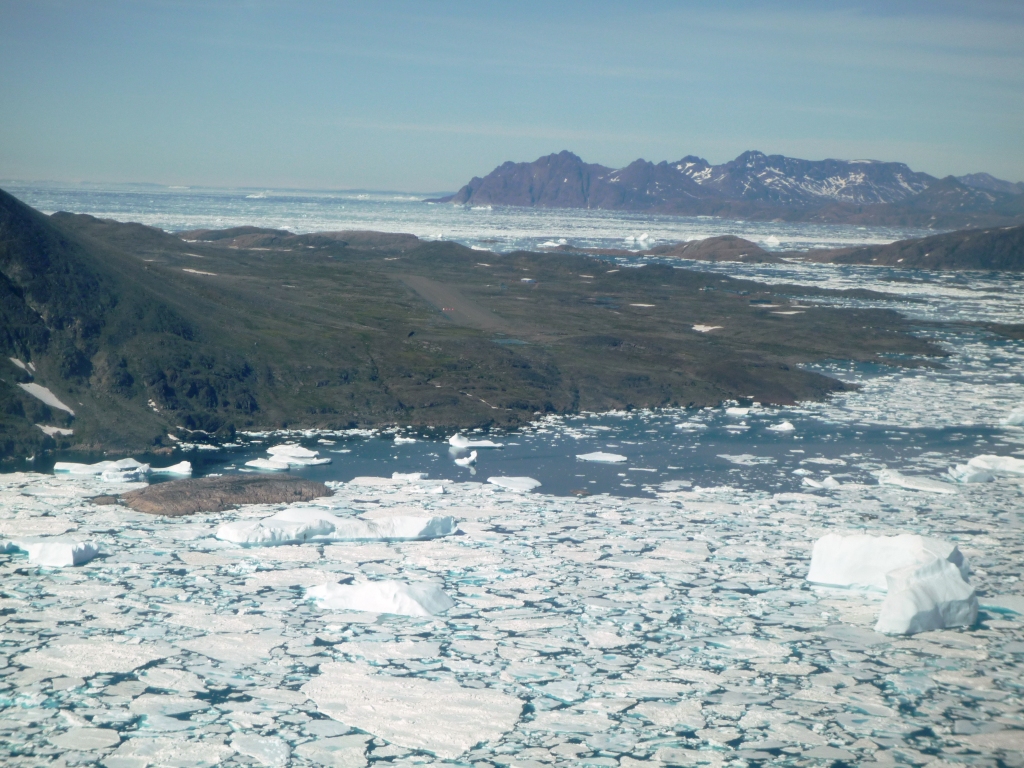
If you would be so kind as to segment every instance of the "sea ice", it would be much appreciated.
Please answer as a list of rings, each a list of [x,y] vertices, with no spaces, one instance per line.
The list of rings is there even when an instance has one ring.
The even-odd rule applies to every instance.
[[[150,473],[150,466],[129,458],[113,461],[103,461],[93,464],[86,464],[63,462],[55,463],[53,471],[57,473],[65,473],[77,475],[93,475],[102,476],[108,473],[113,476],[119,473],[126,473],[136,475]]]
[[[878,472],[878,481],[880,485],[890,485],[918,491],[945,494],[956,493],[956,488],[950,484],[924,477],[904,475],[896,470],[884,469]]]
[[[65,567],[85,564],[91,560],[99,553],[93,541],[77,541],[53,538],[38,540],[15,540],[8,543],[10,547],[26,552],[30,563],[47,567]],[[4,546],[0,544],[0,552]]]
[[[627,461],[627,456],[604,452],[592,452],[590,453],[575,456],[578,460],[602,463],[619,463]]]
[[[85,642],[75,642],[64,644],[53,644],[20,655],[17,660],[21,665],[51,673],[55,676],[91,677],[97,674],[126,674],[153,661],[167,657],[167,651],[146,645],[99,639]]]
[[[726,415],[733,417],[744,417],[748,415],[751,409],[746,407],[729,407],[725,409]]]
[[[893,570],[926,563],[936,558],[948,561],[958,568],[965,580],[969,572],[969,563],[956,546],[942,540],[913,534],[902,534],[890,537],[861,534],[849,535],[827,534],[816,541],[813,548],[810,569],[806,578],[811,582],[827,586],[868,589],[886,592],[888,587],[887,574]]]
[[[978,602],[974,588],[966,583],[959,568],[948,560],[936,557],[923,564],[915,564],[895,569],[887,573],[888,593],[882,604],[880,615],[875,630],[887,634],[909,634],[958,626],[971,626],[976,622],[978,614]]]
[[[17,385],[30,395],[41,401],[47,405],[54,408],[65,411],[74,417],[74,411],[68,406],[58,399],[56,395],[47,388],[35,383],[20,383]]]
[[[714,330],[723,328],[720,326],[714,326],[702,324],[697,324],[692,326],[692,330],[703,333],[707,333]]]
[[[790,421],[784,421],[780,423],[765,428],[769,431],[782,432],[788,432],[795,431],[795,427]]]
[[[502,448],[503,444],[494,442],[490,440],[481,440],[473,441],[460,434],[456,434],[449,438],[449,444],[454,448],[458,450],[467,450],[477,448]]]
[[[993,455],[980,455],[969,460],[967,466],[972,469],[986,471],[996,474],[1001,474],[1015,476],[1024,476],[1024,459]]]
[[[310,450],[295,444],[284,444],[271,447],[266,450],[271,457],[271,461],[283,463],[292,466],[320,465],[331,463],[332,459],[319,457],[319,452]]]
[[[432,680],[406,676],[398,677],[373,673],[370,668],[350,663],[328,663],[320,665],[321,674],[301,688],[315,703],[319,711],[350,726],[405,748],[422,750],[440,758],[455,758],[479,744],[496,741],[515,726],[522,712],[523,701],[500,691],[482,687],[466,688],[451,680]]]
[[[541,482],[529,477],[509,477],[497,476],[488,478],[487,482],[493,485],[517,492],[528,492],[540,486]]]
[[[235,751],[215,738],[209,739],[187,739],[183,737],[146,737],[133,734],[133,738],[125,740],[115,752],[103,759],[102,764],[107,768],[211,768],[220,764]]]
[[[307,589],[306,596],[316,600],[320,607],[327,610],[348,610],[414,616],[431,616],[440,614],[455,605],[454,601],[436,585],[428,582],[408,583],[393,581],[368,581],[352,584],[325,584]]]
[[[247,547],[260,546],[274,546],[307,542],[412,540],[436,538],[452,534],[457,526],[454,518],[449,516],[428,517],[394,516],[376,520],[366,521],[355,518],[340,518],[325,511],[307,508],[290,508],[262,520],[243,520],[225,524],[216,533],[217,538]]]
[[[394,444],[406,444],[415,443],[418,441],[414,438],[410,438],[397,435],[394,438]]]

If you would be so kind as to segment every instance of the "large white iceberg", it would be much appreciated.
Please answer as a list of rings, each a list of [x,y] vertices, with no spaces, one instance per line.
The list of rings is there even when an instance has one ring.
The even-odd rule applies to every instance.
[[[924,563],[936,558],[946,560],[955,565],[966,579],[969,573],[969,563],[956,546],[942,540],[913,534],[902,534],[890,537],[861,534],[850,535],[826,534],[814,544],[810,569],[806,578],[811,582],[827,586],[868,589],[885,592],[888,587],[886,575],[893,570]]]
[[[375,581],[352,584],[325,584],[307,589],[306,596],[315,599],[320,607],[330,610],[350,610],[413,616],[430,616],[437,615],[454,606],[455,602],[436,585],[431,583],[407,583],[395,581]]]
[[[217,532],[217,538],[244,546],[275,546],[308,542],[406,540],[430,539],[452,534],[457,529],[455,518],[448,516],[425,517],[397,516],[368,521],[355,518],[340,518],[325,511],[306,508],[284,510],[271,517],[260,520],[238,521],[223,525]]]
[[[0,543],[0,551],[6,551],[19,550],[27,553],[29,562],[38,565],[48,567],[67,567],[85,564],[94,558],[98,553],[96,545],[92,542],[53,538],[34,540],[13,540]]]
[[[993,455],[980,455],[969,460],[967,466],[972,469],[989,472],[993,474],[1000,474],[1014,476],[1024,476],[1024,459]]]
[[[473,441],[460,434],[456,434],[449,438],[449,444],[454,448],[458,450],[467,450],[477,448],[502,448],[503,444],[494,442],[490,440],[481,440]]]
[[[808,581],[828,586],[861,588],[887,592],[875,630],[889,634],[909,634],[954,626],[969,626],[977,620],[978,606],[975,590],[967,582],[970,565],[956,546],[938,539],[908,534],[889,537],[862,535],[844,536],[829,533],[814,544]]]
[[[887,575],[888,593],[883,603],[875,630],[887,634],[910,634],[956,626],[971,626],[976,622],[978,614],[978,602],[975,591],[964,579],[959,568],[947,560],[935,558],[925,563],[913,565],[891,571]]]
[[[542,482],[530,477],[510,477],[497,476],[488,478],[487,482],[494,485],[510,490],[518,492],[528,492],[540,486]]]
[[[57,462],[54,466],[54,473],[87,476],[100,476],[105,482],[144,482],[150,474],[191,475],[193,469],[189,461],[183,461],[171,466],[162,468],[154,468],[149,465],[130,458],[115,460],[111,460],[88,464],[65,462]]]
[[[989,482],[994,480],[994,475],[989,471],[968,465],[958,464],[948,469],[948,473],[950,478],[959,483],[974,483]]]
[[[320,465],[332,463],[330,458],[321,458],[318,451],[313,451],[296,444],[284,444],[271,447],[266,451],[270,454],[270,461],[282,463],[292,466]]]
[[[578,460],[602,463],[619,463],[627,461],[627,457],[623,455],[603,452],[592,452],[590,453],[575,456]]]

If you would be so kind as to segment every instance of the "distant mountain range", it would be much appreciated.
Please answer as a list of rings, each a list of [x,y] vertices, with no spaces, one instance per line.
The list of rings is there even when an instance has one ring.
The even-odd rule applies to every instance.
[[[755,220],[781,220],[929,227],[943,229],[994,226],[1024,222],[1024,184],[1007,182],[983,173],[941,179],[915,171],[902,163],[867,160],[831,160],[812,161],[748,151],[728,163],[713,165],[695,155],[657,164],[640,159],[619,170],[585,162],[572,152],[564,151],[526,163],[505,162],[483,178],[475,177],[454,195],[431,201],[461,204],[641,211],[678,215],[706,215]]]

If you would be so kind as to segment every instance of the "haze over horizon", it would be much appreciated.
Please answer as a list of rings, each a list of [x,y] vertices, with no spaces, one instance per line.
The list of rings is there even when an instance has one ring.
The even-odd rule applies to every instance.
[[[462,3],[425,7],[405,1],[374,9],[342,4],[241,0],[209,5],[187,0],[102,0],[86,8],[56,0],[28,4],[0,0],[0,105],[0,179],[156,183],[172,185],[324,189],[453,190],[507,160],[525,161],[566,148],[590,162],[619,167],[639,157],[658,162],[694,153],[718,164],[751,149],[797,157],[899,161],[937,177],[984,172],[1015,182],[1024,178],[1024,8],[1000,3],[839,3],[826,9],[806,2],[738,3],[727,10],[709,3],[646,2],[626,10],[610,3],[501,7]]]

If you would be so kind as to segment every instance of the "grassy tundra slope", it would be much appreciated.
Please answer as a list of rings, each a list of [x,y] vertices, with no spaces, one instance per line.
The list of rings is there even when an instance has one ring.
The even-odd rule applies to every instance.
[[[890,353],[940,354],[936,348],[907,334],[904,321],[895,312],[790,306],[800,298],[823,293],[809,288],[766,286],[666,266],[620,269],[586,256],[519,253],[500,255],[403,235],[357,232],[298,235],[256,228],[171,235],[155,229],[63,213],[45,216],[0,191],[0,455],[21,457],[43,449],[70,448],[128,452],[169,445],[167,434],[180,426],[226,434],[245,428],[378,426],[392,424],[459,427],[519,424],[538,413],[669,405],[705,405],[740,396],[778,404],[823,397],[844,384],[800,369],[799,364],[829,358],[873,360]],[[17,385],[31,382],[46,387],[75,411],[74,417],[36,399]],[[35,424],[74,429],[74,435],[47,437]],[[35,365],[33,374],[7,358]],[[694,326],[721,326],[706,333]]]

